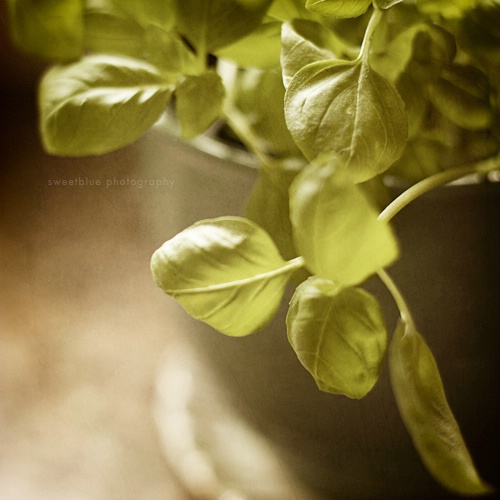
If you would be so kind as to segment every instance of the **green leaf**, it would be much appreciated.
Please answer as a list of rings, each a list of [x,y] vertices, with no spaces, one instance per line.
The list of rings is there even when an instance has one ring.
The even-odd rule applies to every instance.
[[[413,54],[413,45],[416,35],[425,29],[425,25],[421,24],[415,24],[400,32],[393,38],[389,40],[384,39],[382,40],[374,39],[378,44],[373,43],[373,52],[370,56],[370,64],[373,69],[384,76],[391,82],[395,83],[401,74],[406,68]]]
[[[11,36],[15,44],[23,51],[48,59],[67,60],[79,57],[82,51],[83,33],[83,23],[82,0],[46,0],[42,1],[30,0],[7,0]]]
[[[307,65],[295,75],[288,86],[285,97],[285,116],[288,127],[295,141],[307,158],[311,160],[323,153],[335,153],[343,158],[353,178],[358,182],[364,181],[386,170],[403,152],[407,136],[407,122],[403,102],[394,86],[364,63],[354,63],[343,61],[323,61]]]
[[[111,0],[120,9],[127,13],[141,25],[145,27],[149,25],[155,25],[165,29],[171,29],[175,24],[175,16],[176,12],[175,5],[175,0],[149,0],[145,1],[129,0]]]
[[[423,14],[431,15],[436,14],[446,18],[453,19],[462,17],[465,13],[476,5],[477,0],[454,0],[450,2],[449,0],[416,0],[416,5]]]
[[[285,89],[279,69],[263,70],[255,68],[248,68],[243,71],[230,63],[219,64],[219,71],[222,77],[227,91],[226,112],[232,123],[238,120],[238,128],[240,137],[247,140],[252,136],[252,147],[274,159],[285,159],[291,157],[302,157],[286,126],[283,109],[283,105]]]
[[[440,77],[442,69],[451,64],[456,55],[456,44],[454,36],[448,31],[442,27],[436,24],[427,24],[424,29],[417,31],[414,41],[414,51],[411,63],[411,69],[413,76],[417,78],[419,82],[434,81]]]
[[[249,35],[228,46],[226,46],[216,52],[217,57],[230,60],[242,68],[253,68],[270,69],[279,66],[280,62],[281,40],[281,23],[277,22],[267,22],[258,27]]]
[[[144,30],[135,19],[125,13],[110,0],[87,0],[85,4],[84,15],[85,30],[84,37],[84,43],[85,49],[94,52],[99,52],[125,55],[135,57],[139,57],[144,52]]]
[[[199,66],[195,55],[189,47],[184,42],[176,31],[168,31],[152,25],[145,29],[145,34],[146,48],[143,56],[146,60],[154,65],[173,80],[178,76],[183,75],[195,75],[199,74]]]
[[[393,390],[402,419],[422,460],[429,471],[444,487],[456,493],[464,495],[476,495],[492,492],[491,488],[481,480],[475,468],[457,423],[447,402],[437,365],[431,352],[420,334],[400,320],[389,347],[389,366]]]
[[[373,0],[374,5],[381,9],[388,9],[399,3],[400,3],[404,0]]]
[[[41,128],[44,145],[48,152],[59,155],[78,156],[102,154],[122,147],[134,141],[150,128],[161,116],[171,96],[172,86],[153,66],[135,59],[118,56],[106,56],[95,55],[88,56],[73,64],[53,67],[44,76],[41,82],[39,95]]]
[[[454,65],[443,70],[442,77],[429,85],[429,99],[438,110],[451,121],[457,125],[469,130],[483,130],[488,128],[493,120],[493,111],[490,105],[488,81],[484,74],[472,66],[464,66]]]
[[[344,171],[332,162],[326,163],[317,162],[312,164],[297,176],[291,188],[291,207],[290,211],[295,243],[299,254],[303,256],[307,267],[316,275],[346,286],[360,283],[377,271],[391,264],[398,256],[398,245],[389,225],[377,220],[377,212],[368,201],[359,186],[352,183]]]
[[[273,317],[281,301],[289,276],[302,265],[300,259],[288,262],[284,261],[267,233],[249,220],[237,217],[226,217],[201,221],[186,229],[162,245],[152,256],[151,265],[152,274],[157,285],[174,298],[195,318],[202,320],[223,333],[232,336],[244,336],[261,328]]]
[[[373,387],[377,380],[385,354],[387,341],[387,334],[379,304],[373,296],[358,288],[348,288],[342,289],[331,282],[317,277],[312,277],[297,287],[290,304],[287,320],[288,339],[304,367],[312,374],[320,390],[359,399],[365,396]]]
[[[298,256],[293,242],[289,206],[289,187],[298,172],[294,169],[286,168],[283,162],[275,162],[271,166],[261,165],[259,181],[252,192],[247,205],[246,216],[264,229],[273,239],[282,256],[288,260]]]
[[[282,70],[285,87],[287,87],[294,75],[305,66],[314,62],[334,59],[335,55],[330,48],[326,48],[326,38],[331,32],[316,22],[301,20],[295,20],[297,21],[284,23],[282,28],[281,41],[282,46],[281,61]]]
[[[461,46],[477,60],[482,62],[491,72],[494,79],[498,78],[498,66],[500,66],[500,30],[497,29],[500,24],[500,3],[481,2],[460,21],[459,27],[459,31],[457,35],[461,42]]]
[[[429,102],[428,97],[427,86],[422,84],[417,75],[416,76],[411,69],[402,73],[397,83],[397,90],[405,104],[405,111],[408,123],[408,136],[409,140],[419,134],[423,128],[427,128],[435,125],[429,118],[432,112],[432,106]],[[401,156],[397,162],[401,161]]]
[[[180,122],[182,134],[185,139],[190,139],[205,131],[211,125],[222,115],[222,110],[225,93],[224,87],[218,74],[213,71],[208,71],[201,75],[197,76],[187,76],[179,83],[176,89],[176,112]]]
[[[238,40],[252,32],[260,23],[272,0],[258,0],[254,2],[236,2],[232,0],[205,0],[201,2],[197,0],[176,0],[177,7],[178,25],[179,30],[201,56],[211,53]]]
[[[306,0],[306,8],[313,12],[326,16],[332,16],[342,18],[350,18],[357,17],[365,13],[372,2],[371,0]]]
[[[389,174],[414,182],[420,181],[429,176],[442,171],[445,166],[444,160],[447,148],[443,142],[431,137],[418,136],[409,140],[406,149],[402,156],[391,168]]]
[[[303,0],[274,0],[267,14],[271,17],[279,20],[283,22],[295,19],[310,19],[316,17],[315,15],[305,8],[305,4]]]

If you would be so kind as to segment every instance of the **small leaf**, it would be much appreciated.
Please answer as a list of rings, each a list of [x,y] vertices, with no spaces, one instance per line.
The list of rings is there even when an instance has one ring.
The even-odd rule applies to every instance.
[[[451,19],[462,17],[468,10],[472,8],[478,3],[477,0],[455,0],[451,2],[448,0],[417,0],[416,5],[421,12],[428,15],[436,14]]]
[[[295,19],[308,19],[313,18],[316,16],[305,8],[304,0],[274,0],[271,5],[267,13],[267,15],[280,21],[283,22]]]
[[[442,68],[451,64],[456,55],[457,48],[454,36],[448,31],[442,27],[436,24],[425,24],[424,29],[417,31],[413,45],[414,49],[411,64],[411,68],[414,79],[416,76],[419,82],[434,81],[440,77]]]
[[[364,397],[373,387],[377,380],[385,354],[387,339],[386,330],[379,305],[375,298],[363,290],[355,288],[341,289],[330,281],[316,277],[312,277],[299,285],[292,299],[287,317],[288,338],[300,361],[312,375],[321,390],[358,399]]]
[[[139,57],[143,54],[145,41],[144,38],[144,30],[137,21],[125,13],[112,2],[102,1],[88,1],[85,6],[84,15],[85,28],[84,39],[84,43],[85,49],[93,52],[97,52],[115,54],[120,54],[135,57]]]
[[[403,102],[394,86],[370,68],[367,64],[342,61],[321,61],[306,66],[294,76],[287,89],[285,97],[285,116],[288,127],[297,144],[308,159],[312,160],[322,153],[335,153],[343,158],[355,182],[362,182],[384,171],[402,155],[407,137],[407,122]]]
[[[193,138],[203,132],[221,116],[225,92],[222,82],[218,74],[213,71],[209,71],[197,76],[186,76],[178,85],[176,89],[176,112],[181,125],[182,134],[185,139]]]
[[[111,0],[117,7],[128,14],[140,24],[145,27],[149,25],[155,25],[165,29],[171,29],[175,24],[175,0],[149,0],[145,1],[127,0]]]
[[[283,103],[285,91],[279,69],[264,70],[255,68],[248,68],[243,71],[231,63],[225,62],[218,67],[227,91],[226,106],[226,113],[233,121],[237,120],[241,130],[240,137],[252,137],[252,147],[272,158],[283,159],[290,157],[302,157],[286,126],[283,109]]]
[[[405,29],[389,40],[384,39],[382,40],[374,39],[379,42],[374,48],[373,52],[370,56],[370,63],[372,68],[393,83],[395,83],[410,61],[413,53],[413,45],[416,35],[425,29],[424,24],[415,24]]]
[[[157,285],[174,298],[195,318],[202,320],[223,333],[232,336],[244,336],[261,328],[273,317],[281,301],[288,280],[292,273],[302,265],[300,259],[288,262],[282,259],[269,235],[257,225],[248,220],[237,217],[226,217],[201,221],[186,229],[162,245],[152,256],[151,265],[152,274]]]
[[[378,8],[383,9],[388,9],[399,3],[400,3],[404,0],[373,0],[373,2]]]
[[[393,337],[389,350],[389,364],[392,386],[401,417],[423,462],[431,474],[446,488],[456,493],[464,495],[476,495],[492,492],[491,488],[481,480],[475,468],[457,423],[447,402],[437,365],[431,352],[420,334],[400,320]]]
[[[484,74],[472,66],[464,66],[454,65],[442,71],[442,77],[429,85],[429,99],[438,110],[451,121],[457,125],[469,130],[483,130],[489,127],[493,119],[493,112],[490,105],[489,96],[488,82]]]
[[[13,41],[23,51],[48,59],[67,60],[79,57],[82,51],[83,33],[83,13],[81,0],[48,0],[44,1],[28,0],[7,0],[9,19],[9,24]]]
[[[136,140],[156,122],[164,111],[172,92],[172,84],[153,66],[138,60],[126,57],[93,55],[88,56],[73,64],[54,67],[45,74],[41,82],[39,99],[41,110],[40,116],[43,141],[48,152],[61,155],[78,156],[102,154],[122,147]]]
[[[365,13],[372,2],[371,0],[306,0],[306,8],[316,13],[326,16],[331,16],[343,18],[352,18],[357,17]]]
[[[179,30],[200,55],[208,54],[233,43],[252,32],[260,23],[272,0],[258,0],[250,2],[236,2],[232,0],[192,0],[176,0]]]
[[[409,140],[406,149],[402,157],[390,168],[389,174],[396,176],[414,183],[439,172],[443,170],[446,165],[444,160],[447,150],[446,146],[443,142],[431,137],[418,136]]]
[[[392,263],[398,255],[398,247],[396,239],[389,225],[377,220],[377,212],[368,201],[358,185],[353,184],[337,164],[316,162],[312,164],[297,176],[291,187],[291,206],[290,211],[295,243],[299,254],[303,256],[307,267],[316,275],[346,286],[360,283],[376,272]]]
[[[177,76],[184,75],[195,75],[199,73],[199,66],[195,55],[182,39],[177,32],[165,30],[156,26],[152,25],[145,29],[145,34],[146,48],[143,57],[164,73],[171,75],[170,79],[175,80]]]
[[[251,194],[247,205],[246,216],[267,231],[272,237],[282,256],[287,259],[295,258],[297,254],[293,241],[289,209],[289,187],[297,174],[296,170],[286,168],[282,162],[276,162],[271,166],[261,165],[259,180]]]
[[[330,49],[325,47],[318,38],[324,33],[329,31],[319,24],[311,21],[299,20],[295,20],[297,21],[284,23],[282,27],[281,40],[282,47],[281,58],[281,63],[285,87],[287,87],[294,75],[305,66],[314,62],[334,59],[335,55]],[[314,41],[305,36],[304,31],[311,32],[315,32],[316,36]]]
[[[217,57],[230,60],[242,68],[255,68],[268,69],[277,67],[280,63],[281,39],[281,23],[277,22],[267,22],[258,27],[250,34],[230,45],[224,47],[216,52]]]

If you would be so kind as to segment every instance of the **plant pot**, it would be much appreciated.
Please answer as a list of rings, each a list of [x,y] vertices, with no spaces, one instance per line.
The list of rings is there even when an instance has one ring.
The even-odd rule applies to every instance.
[[[167,459],[183,485],[194,498],[271,500],[308,499],[444,499],[456,497],[441,488],[425,470],[399,417],[390,386],[386,362],[375,388],[360,401],[320,392],[288,344],[285,326],[286,302],[272,323],[259,332],[243,338],[229,338],[192,319],[170,297],[165,300],[177,341],[168,347],[158,375],[158,391],[155,412]],[[437,359],[448,399],[482,477],[494,485],[500,465],[498,430],[499,344],[499,249],[498,220],[499,182],[441,187],[405,208],[393,221],[400,240],[403,255],[390,271],[413,311],[418,326]],[[242,153],[220,149],[213,154],[171,137],[164,140],[162,131],[152,131],[143,144],[156,169],[175,181],[168,220],[163,220],[165,240],[199,219],[243,213],[246,199],[258,175]],[[398,316],[391,299],[375,278],[365,285],[381,300],[390,333]]]

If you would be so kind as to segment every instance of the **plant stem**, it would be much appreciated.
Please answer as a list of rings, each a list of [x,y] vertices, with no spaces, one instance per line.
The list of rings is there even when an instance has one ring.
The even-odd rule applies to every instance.
[[[483,162],[456,168],[435,174],[415,184],[406,190],[388,205],[379,215],[378,219],[383,222],[388,222],[401,210],[410,203],[422,195],[436,188],[457,180],[467,175],[478,173],[486,173],[498,169],[499,166],[497,157],[493,159],[489,159]]]
[[[415,323],[409,308],[404,298],[399,289],[393,280],[385,270],[380,270],[377,274],[391,294],[400,312],[400,316],[402,321],[406,323],[409,327],[408,331],[417,331]]]
[[[272,161],[261,149],[259,146],[260,141],[248,125],[244,115],[239,110],[232,106],[226,105],[225,110],[225,117],[227,122],[231,128],[236,134],[246,148],[255,155],[259,162],[265,165],[269,165]]]
[[[368,59],[371,45],[372,38],[376,28],[379,23],[381,19],[383,14],[381,10],[374,5],[374,10],[368,24],[366,29],[358,58],[362,60],[364,63],[368,63]]]

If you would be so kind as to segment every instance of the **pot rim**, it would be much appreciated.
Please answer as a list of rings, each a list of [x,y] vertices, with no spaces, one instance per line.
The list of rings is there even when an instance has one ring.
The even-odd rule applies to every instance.
[[[244,149],[230,144],[220,139],[218,135],[223,122],[219,121],[210,127],[207,132],[192,139],[187,140],[182,138],[178,121],[173,117],[171,113],[165,113],[163,117],[155,124],[155,128],[157,127],[167,131],[172,136],[187,146],[204,154],[231,162],[235,167],[256,170],[260,169],[259,163],[255,156]],[[500,183],[500,170],[495,170],[486,174],[476,173],[470,174],[456,180],[443,185],[441,188],[489,185]],[[387,175],[383,177],[383,182],[386,187],[398,191],[402,191],[410,187],[413,183],[392,175]]]

